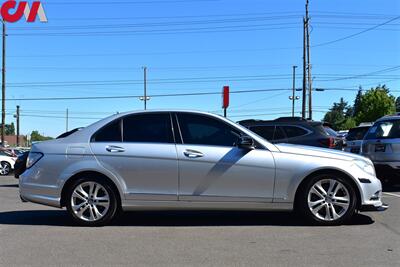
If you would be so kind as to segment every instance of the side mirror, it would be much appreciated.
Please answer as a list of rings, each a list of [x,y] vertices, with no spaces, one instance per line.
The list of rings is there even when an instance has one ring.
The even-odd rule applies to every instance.
[[[254,145],[254,141],[251,137],[247,136],[242,136],[238,138],[237,146],[238,148],[247,149],[251,149],[249,150],[255,149]]]

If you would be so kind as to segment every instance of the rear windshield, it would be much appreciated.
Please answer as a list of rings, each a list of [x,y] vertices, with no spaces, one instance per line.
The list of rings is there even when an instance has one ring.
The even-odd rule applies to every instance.
[[[385,139],[400,138],[400,120],[394,120],[392,121],[385,121],[379,122],[373,125],[368,132],[365,139]]]
[[[57,137],[56,139],[59,139],[67,137],[76,132],[84,128],[82,127],[78,128],[76,128],[70,131],[64,133]]]
[[[360,127],[356,128],[350,129],[348,134],[346,138],[347,141],[362,140],[363,140],[365,135],[370,127]]]
[[[324,126],[325,130],[328,135],[333,137],[337,137],[337,132],[330,128],[331,127]]]

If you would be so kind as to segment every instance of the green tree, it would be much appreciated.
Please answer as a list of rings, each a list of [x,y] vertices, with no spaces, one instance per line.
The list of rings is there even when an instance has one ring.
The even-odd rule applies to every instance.
[[[31,136],[31,142],[33,142],[44,141],[54,139],[51,137],[41,135],[38,131],[32,131]]]
[[[382,86],[377,86],[376,88],[372,88],[362,95],[360,105],[359,104],[360,109],[355,119],[356,123],[358,124],[362,122],[372,122],[383,116],[395,113],[396,109],[395,97],[389,94],[389,89],[384,85]]]
[[[361,99],[363,94],[362,91],[362,87],[360,86],[354,102],[353,108],[353,112],[352,116],[354,117],[357,116],[360,110]]]
[[[395,100],[396,112],[400,112],[400,97],[397,97],[396,102]]]
[[[6,124],[5,127],[5,135],[15,135],[15,126],[13,122],[10,124]]]
[[[341,126],[341,130],[347,130],[353,128],[357,126],[357,124],[354,118],[353,117],[350,117],[346,118],[344,122],[343,122]]]
[[[329,112],[326,113],[323,120],[331,124],[333,129],[335,130],[339,130],[350,129],[346,127],[349,125],[353,125],[351,126],[354,127],[355,123],[348,119],[351,119],[352,107],[347,104],[349,103],[343,100],[345,99],[341,98],[339,102],[335,102]]]

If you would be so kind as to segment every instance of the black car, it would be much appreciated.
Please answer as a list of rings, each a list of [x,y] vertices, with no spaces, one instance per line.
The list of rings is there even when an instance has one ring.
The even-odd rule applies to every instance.
[[[26,170],[26,163],[29,153],[29,151],[26,151],[19,155],[18,156],[15,162],[14,167],[14,177],[18,179],[21,174]]]
[[[312,146],[320,147],[341,149],[342,142],[339,138],[328,132],[324,123],[320,122],[305,120],[298,117],[285,117],[270,121],[260,120],[249,120],[239,121],[238,123],[248,128],[272,143],[287,143]]]

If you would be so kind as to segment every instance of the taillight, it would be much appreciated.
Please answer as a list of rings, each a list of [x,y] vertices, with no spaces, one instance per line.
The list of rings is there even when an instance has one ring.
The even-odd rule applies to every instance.
[[[329,143],[328,147],[330,148],[334,148],[335,146],[335,139],[331,137],[329,137]]]
[[[329,138],[321,139],[319,141],[324,147],[331,148],[335,148],[335,139],[331,137],[327,137]]]

